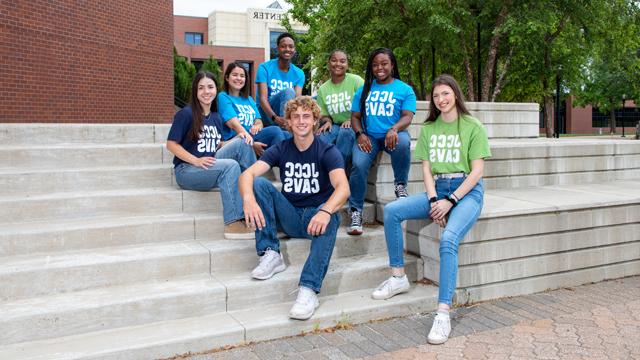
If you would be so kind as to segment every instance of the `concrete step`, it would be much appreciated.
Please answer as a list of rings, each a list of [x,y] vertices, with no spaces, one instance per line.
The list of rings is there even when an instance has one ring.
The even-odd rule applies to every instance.
[[[79,219],[37,222],[26,224],[22,223],[0,224],[0,257],[20,255],[50,254],[68,251],[149,243],[157,243],[181,240],[193,240],[199,238],[218,236],[221,238],[224,227],[221,215],[202,213],[185,214],[152,215],[132,216],[118,216],[102,218]]]
[[[93,191],[80,191],[68,193],[55,193],[30,196],[18,195],[0,197],[0,224],[23,222],[87,218],[97,217],[171,214],[185,212],[199,212],[217,209],[221,214],[221,201],[218,190],[207,192],[184,191],[176,188],[163,187],[157,188],[125,189]]]
[[[0,190],[0,196],[14,195],[18,193],[23,193],[32,195],[58,192],[89,191],[140,188],[145,187],[167,187],[175,184],[172,174],[173,165],[150,165],[119,167],[66,168],[58,170],[54,169],[28,169],[0,170],[0,183],[5,184]]]
[[[221,313],[95,332],[79,335],[0,346],[0,358],[5,359],[39,360],[70,359],[142,359],[165,358],[189,352],[197,352],[209,350],[227,345],[294,335],[340,324],[353,324],[378,319],[418,313],[435,309],[437,300],[437,287],[416,284],[409,292],[385,301],[377,301],[370,298],[371,288],[324,298],[312,319],[305,321],[289,320],[287,315],[292,303],[279,304],[229,313]],[[295,300],[292,294],[290,301]]]
[[[472,115],[478,119],[484,124],[489,138],[517,138],[521,139],[528,138],[537,138],[539,135],[539,109],[537,104],[523,103],[467,102],[465,104]],[[417,104],[417,110],[409,130],[413,139],[418,137],[421,126],[427,118],[429,101],[419,101]]]
[[[493,157],[487,160],[484,173],[485,189],[514,188],[572,184],[581,184],[640,178],[640,143],[626,140],[566,139],[557,140],[543,139],[519,139],[518,141],[510,140],[490,140]],[[392,196],[394,176],[389,156],[385,153],[381,153],[378,163],[370,169],[366,199],[370,201]],[[409,173],[409,193],[424,192],[421,162],[414,158]],[[415,142],[412,146],[412,152],[415,147]]]
[[[62,124],[40,123],[30,123],[28,124],[0,124],[0,143],[6,145],[32,145],[36,139],[38,145],[53,144],[112,144],[119,143],[123,144],[158,143],[165,143],[170,125],[160,124]]]
[[[459,249],[459,261],[458,284],[461,289],[473,288],[476,294],[498,294],[502,296],[514,295],[509,287],[519,280],[526,282],[531,278],[544,277],[586,269],[591,269],[585,279],[607,275],[610,267],[615,264],[631,264],[640,258],[640,180],[581,185],[559,186],[506,190],[491,190],[485,196],[485,205],[479,220],[461,242]],[[421,254],[425,264],[425,277],[437,282],[439,264],[438,245],[442,230],[437,226],[425,220],[407,222],[407,248],[409,252]],[[464,295],[467,300],[475,301],[488,299]],[[548,288],[565,286],[569,284],[554,282]],[[491,292],[482,292],[481,287],[491,288]],[[625,265],[623,269],[634,269],[633,265]],[[562,275],[554,278],[567,280]]]
[[[0,344],[5,344],[45,339],[141,324],[226,312],[226,290],[221,284],[205,275],[165,281],[155,281],[87,290],[0,303],[0,326],[3,330],[0,334]]]
[[[256,280],[249,277],[252,267],[244,271],[226,272],[221,271],[212,273],[212,276],[227,288],[227,312],[255,307],[257,304],[266,305],[288,301],[292,293],[298,289],[298,283],[303,263],[294,263],[284,271],[265,281]],[[362,289],[373,289],[390,276],[387,254],[371,254],[352,257],[332,259],[321,290],[321,296],[332,295]],[[410,255],[406,255],[406,271],[410,280],[422,279],[422,265],[419,259]],[[259,263],[256,256],[254,266]]]
[[[31,297],[77,291],[94,288],[122,285],[136,282],[165,280],[176,277],[209,273],[209,252],[199,243],[192,241],[182,241],[150,245],[146,244],[134,246],[111,247],[62,253],[53,255],[29,255],[8,257],[0,259],[0,281],[3,285],[0,289],[0,301],[16,300]]]
[[[125,166],[129,166],[133,163],[141,165],[149,165],[170,164],[173,157],[168,157],[163,144],[147,143],[137,144],[60,144],[27,146],[16,146],[4,145],[0,146],[0,169],[4,170],[29,169],[56,169],[90,167]]]
[[[257,257],[255,247],[255,240],[216,240],[201,239],[200,243],[212,253],[211,270],[214,275],[219,272],[242,271],[247,272],[253,269],[257,264]],[[339,227],[335,246],[332,259],[369,254],[386,254],[386,243],[384,237],[384,231],[382,226],[366,226],[364,235],[358,236],[353,236],[346,234],[346,227]],[[281,238],[280,247],[286,263],[299,265],[304,263],[309,253],[311,241],[303,238]]]

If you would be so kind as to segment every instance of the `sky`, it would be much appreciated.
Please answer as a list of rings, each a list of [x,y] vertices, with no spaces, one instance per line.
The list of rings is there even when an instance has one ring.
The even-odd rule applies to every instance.
[[[212,11],[217,10],[245,12],[247,8],[265,8],[276,0],[173,0],[174,15],[183,15],[190,16],[207,17]],[[279,0],[279,2],[285,9],[291,7],[283,0]]]

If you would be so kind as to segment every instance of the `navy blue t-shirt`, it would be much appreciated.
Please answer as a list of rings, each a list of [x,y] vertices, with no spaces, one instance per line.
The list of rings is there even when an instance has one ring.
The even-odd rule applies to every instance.
[[[192,126],[192,109],[188,106],[175,113],[173,123],[170,129],[167,140],[171,140],[176,142],[182,146],[188,152],[197,157],[215,157],[217,149],[221,140],[222,128],[222,121],[218,113],[212,112],[204,119],[203,128],[198,141],[193,141],[188,134]],[[173,162],[175,166],[185,162],[174,155]]]
[[[272,167],[279,167],[283,194],[295,207],[316,207],[326,202],[334,191],[333,187],[330,181],[329,172],[336,169],[344,168],[344,160],[338,149],[332,144],[328,144],[316,137],[311,146],[301,153],[295,145],[292,138],[281,142],[268,148],[260,159]]]

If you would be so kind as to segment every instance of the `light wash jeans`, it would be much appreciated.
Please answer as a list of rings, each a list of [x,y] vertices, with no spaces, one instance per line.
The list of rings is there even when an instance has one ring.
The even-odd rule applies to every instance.
[[[256,160],[255,154],[251,146],[246,144],[240,139],[234,139],[225,145],[216,152],[216,160],[214,164],[207,169],[199,168],[187,163],[181,163],[175,167],[175,171],[176,181],[182,189],[200,191],[208,191],[219,186],[223,205],[223,217],[225,225],[244,218],[242,201],[238,189],[238,178],[241,172],[253,164]]]
[[[295,89],[293,88],[285,88],[279,92],[269,97],[268,100],[272,110],[279,116],[284,116],[286,103],[290,100],[296,98]],[[274,124],[270,116],[263,111],[262,106],[260,109],[261,117],[265,126],[278,125]]]
[[[402,183],[407,184],[410,165],[410,137],[407,131],[402,131],[398,133],[398,141],[395,150],[392,151],[384,147],[384,138],[380,139],[375,139],[368,135],[372,146],[372,150],[370,153],[362,152],[355,141],[352,152],[352,167],[349,181],[351,192],[349,200],[350,207],[362,212],[368,177],[370,168],[378,153],[383,150],[390,155],[394,176],[394,184]]]
[[[257,134],[253,135],[253,139],[257,142],[261,142],[267,145],[265,149],[282,141],[285,140],[285,136],[284,131],[280,128],[276,126],[269,126],[262,129]]]
[[[279,252],[279,241],[277,237],[278,228],[284,231],[288,236],[311,239],[311,248],[300,277],[299,285],[312,289],[319,294],[331,258],[336,239],[337,232],[340,222],[339,214],[333,214],[324,234],[319,236],[312,236],[306,232],[309,222],[323,204],[317,207],[297,207],[291,204],[280,191],[275,188],[271,182],[261,177],[255,177],[254,182],[254,194],[265,218],[266,226],[261,230],[256,230],[256,249],[259,256],[263,255],[266,250],[270,249]]]
[[[441,236],[439,249],[440,259],[439,284],[439,303],[451,304],[453,295],[456,285],[458,262],[458,247],[461,240],[476,222],[481,212],[483,204],[483,183],[481,179],[476,186],[466,195],[462,198],[458,204],[449,211],[447,223]],[[431,208],[426,192],[395,200],[387,204],[384,209],[384,227],[389,259],[391,267],[404,267],[403,248],[403,233],[401,225],[404,220],[413,219],[423,219],[428,218]],[[464,180],[462,177],[455,179],[438,179],[436,183],[437,199],[442,199],[454,192]]]
[[[346,165],[351,156],[352,151],[355,141],[355,134],[352,128],[343,128],[339,125],[333,124],[329,131],[323,132],[319,137],[326,142],[331,144],[335,144],[337,148],[342,155]]]

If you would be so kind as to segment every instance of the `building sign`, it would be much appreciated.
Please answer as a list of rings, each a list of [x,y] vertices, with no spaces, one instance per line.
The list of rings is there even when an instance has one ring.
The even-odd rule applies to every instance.
[[[267,12],[255,11],[254,10],[252,19],[265,20],[274,20],[281,21],[283,18],[285,14],[279,13]]]

